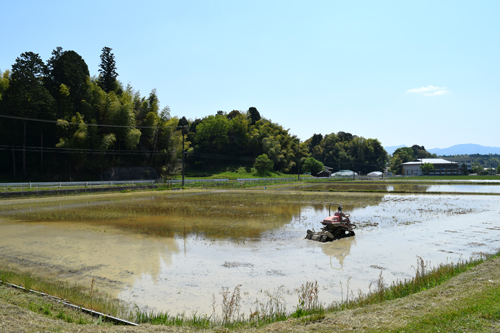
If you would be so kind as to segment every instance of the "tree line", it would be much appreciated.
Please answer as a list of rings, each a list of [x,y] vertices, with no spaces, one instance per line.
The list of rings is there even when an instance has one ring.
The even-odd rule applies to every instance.
[[[500,154],[490,154],[486,155],[478,154],[471,154],[469,155],[440,156],[440,158],[446,159],[451,158],[459,158],[465,160],[470,160],[472,163],[472,170],[469,170],[466,165],[462,163],[460,166],[463,174],[467,176],[470,172],[485,175],[490,173],[490,170],[495,170],[496,173],[500,173]],[[438,158],[438,156],[427,151],[424,146],[414,145],[411,147],[403,147],[395,150],[390,160],[390,171],[395,174],[402,174],[402,168],[401,164],[406,162],[413,161],[417,159],[428,158]],[[423,169],[424,173],[428,173],[433,170],[432,164],[425,165]]]
[[[269,172],[292,173],[308,171],[315,173],[325,165],[337,169],[350,169],[358,172],[383,171],[388,159],[387,154],[378,140],[369,139],[343,132],[324,135],[316,134],[304,142],[278,124],[263,117],[255,106],[245,110],[220,111],[200,119],[172,116],[168,106],[161,109],[155,89],[147,96],[143,96],[130,85],[124,86],[118,79],[117,63],[111,48],[103,47],[97,76],[90,76],[88,66],[78,53],[57,48],[53,50],[51,58],[44,62],[37,53],[23,52],[16,60],[11,69],[0,73],[0,128],[2,135],[0,147],[0,175],[6,179],[95,179],[104,171],[114,167],[132,166],[153,168],[165,178],[178,172],[184,146],[188,172],[201,175],[230,168],[245,167],[259,173]]]
[[[451,158],[458,158],[466,160],[470,160],[472,163],[472,169],[470,172],[479,174],[483,175],[487,175],[494,171],[496,174],[500,174],[500,154],[468,154],[470,155],[465,155],[443,156],[444,159]],[[465,174],[466,174],[470,171],[466,171]]]

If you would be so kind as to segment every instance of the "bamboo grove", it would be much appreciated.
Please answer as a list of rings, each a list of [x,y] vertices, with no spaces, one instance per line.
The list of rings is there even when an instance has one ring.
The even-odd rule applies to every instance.
[[[184,143],[186,164],[192,174],[204,175],[223,170],[242,167],[252,168],[257,158],[265,154],[273,171],[283,173],[296,173],[299,166],[312,159],[335,169],[352,169],[363,173],[383,169],[388,157],[379,141],[341,132],[325,135],[317,134],[303,142],[280,125],[264,118],[254,106],[246,110],[218,111],[201,119],[172,116],[169,107],[161,108],[155,89],[147,96],[143,96],[130,85],[124,86],[119,80],[115,58],[111,48],[103,47],[97,76],[91,76],[87,65],[82,57],[74,51],[66,51],[59,47],[52,51],[52,57],[45,62],[34,52],[25,52],[18,57],[10,70],[0,71],[0,177],[7,180],[19,179],[34,180],[98,179],[103,172],[115,167],[145,167],[153,169],[163,177],[169,177],[178,172]]]

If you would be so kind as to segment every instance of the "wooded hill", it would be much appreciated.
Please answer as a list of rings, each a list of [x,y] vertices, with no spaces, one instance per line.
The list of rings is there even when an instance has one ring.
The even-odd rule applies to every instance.
[[[161,108],[155,89],[147,96],[142,96],[129,85],[125,86],[119,81],[116,63],[111,48],[103,47],[98,76],[91,77],[85,60],[74,51],[65,51],[59,47],[52,52],[52,56],[45,64],[38,54],[27,52],[18,57],[10,70],[3,72],[0,79],[0,174],[3,179],[46,180],[99,179],[102,172],[114,167],[152,167],[163,177],[169,177],[178,170],[184,141],[187,166],[191,173],[205,175],[212,172],[243,167],[252,168],[257,158],[265,154],[271,171],[285,173],[297,173],[298,164],[305,166],[300,172],[310,171],[311,159],[334,169],[348,169],[364,173],[384,169],[388,156],[379,141],[341,132],[326,135],[316,134],[303,143],[280,125],[267,119],[253,106],[246,110],[218,111],[201,119],[190,119],[172,116],[169,107]]]

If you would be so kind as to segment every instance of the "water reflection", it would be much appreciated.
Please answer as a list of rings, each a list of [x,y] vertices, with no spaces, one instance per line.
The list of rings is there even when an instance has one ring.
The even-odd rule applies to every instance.
[[[258,193],[250,192],[238,193],[211,192],[213,193],[191,193],[184,195],[159,195],[143,197],[133,196],[119,199],[113,198],[100,202],[68,202],[56,204],[39,204],[19,205],[15,207],[5,207],[4,213],[6,218],[29,222],[36,222],[45,224],[65,222],[73,222],[85,223],[92,227],[117,229],[126,233],[170,238],[192,236],[215,240],[228,239],[237,242],[244,240],[257,241],[271,230],[278,229],[295,219],[300,219],[301,211],[305,207],[323,215],[330,202],[343,202],[345,209],[370,205],[376,205],[381,201],[383,196],[339,196],[318,197],[302,194],[278,195],[274,193]]]
[[[347,184],[338,183],[336,184],[325,184],[309,186],[297,186],[296,190],[317,191],[382,191],[406,193],[407,192],[423,192],[456,193],[500,193],[500,186],[490,185],[431,185],[409,184],[382,184],[345,183]]]
[[[332,269],[339,270],[343,270],[344,261],[349,254],[350,256],[351,246],[356,245],[356,240],[355,236],[351,237],[348,237],[324,244],[322,250],[324,254],[330,257],[330,265]],[[336,259],[337,263],[332,262],[332,258]]]
[[[246,309],[255,304],[255,299],[266,302],[266,293],[284,285],[290,293],[285,296],[290,311],[297,300],[294,290],[307,281],[318,281],[321,286],[320,300],[326,303],[340,300],[339,280],[351,277],[351,288],[365,292],[370,283],[377,280],[382,268],[387,284],[398,278],[413,277],[416,255],[420,256],[436,265],[480,252],[489,253],[500,246],[500,196],[378,194],[374,193],[320,193],[272,192],[267,193],[240,192],[188,195],[158,195],[142,200],[128,196],[85,208],[86,204],[67,208],[45,209],[49,204],[34,205],[31,213],[21,205],[9,208],[25,211],[6,215],[11,219],[21,219],[29,223],[0,221],[0,264],[11,263],[47,276],[58,276],[87,286],[95,276],[100,289],[141,306],[150,306],[172,314],[196,311],[200,314],[211,313],[212,296],[215,295],[219,305],[221,288],[242,285],[242,303]],[[358,225],[355,236],[324,244],[304,239],[306,229],[322,227],[320,221],[327,215],[329,202],[341,202],[354,223]],[[65,205],[78,205],[77,201],[65,201]]]
[[[176,240],[171,238],[158,238],[154,239],[120,234],[111,234],[99,229],[89,229],[87,225],[79,223],[64,223],[52,224],[48,226],[37,224],[12,223],[0,220],[1,233],[0,238],[1,249],[0,258],[0,265],[5,265],[22,270],[33,271],[38,275],[46,276],[64,280],[86,286],[95,278],[98,288],[116,296],[123,285],[133,284],[140,275],[147,274],[155,278],[159,277],[161,263],[168,265],[172,264],[172,257],[179,253],[180,249]]]

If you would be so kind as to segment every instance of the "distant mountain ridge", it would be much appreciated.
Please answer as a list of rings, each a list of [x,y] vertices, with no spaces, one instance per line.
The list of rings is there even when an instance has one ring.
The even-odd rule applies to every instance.
[[[437,154],[439,156],[461,155],[480,154],[486,155],[491,154],[500,154],[500,147],[494,147],[484,146],[476,144],[459,144],[446,148],[440,148],[426,149],[428,152]],[[385,147],[385,149],[389,155],[392,155],[395,150],[399,148],[408,147],[405,145],[398,146],[391,146]]]
[[[405,145],[402,145],[398,146],[390,146],[384,147],[384,148],[389,155],[392,155],[395,150],[399,148],[408,147]]]
[[[481,154],[485,155],[490,154],[500,154],[500,147],[494,147],[484,146],[476,144],[460,144],[445,148],[441,148],[427,149],[428,152],[437,154],[441,156],[448,155],[460,155]]]

